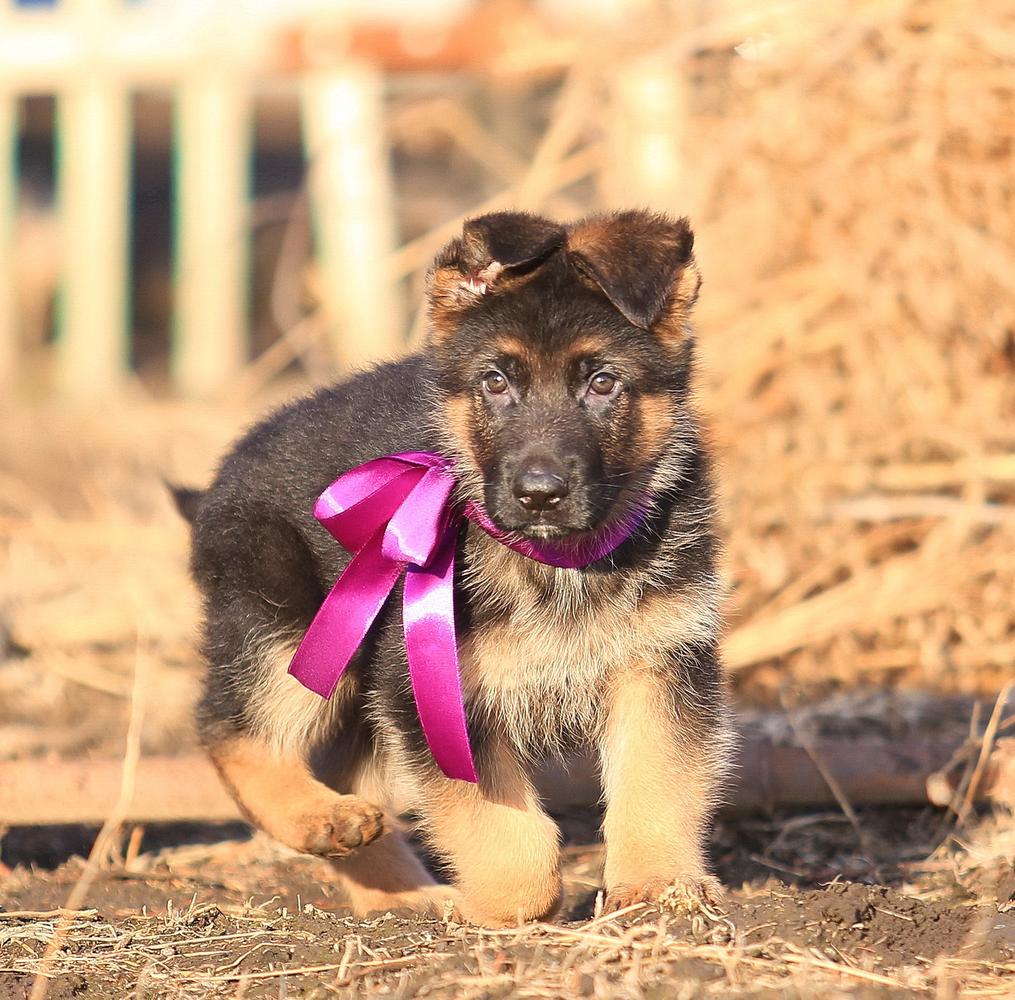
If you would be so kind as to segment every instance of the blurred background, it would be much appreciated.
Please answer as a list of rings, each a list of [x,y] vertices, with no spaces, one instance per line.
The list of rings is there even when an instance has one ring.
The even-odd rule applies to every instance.
[[[163,480],[204,486],[230,440],[279,401],[421,342],[421,278],[432,255],[470,213],[515,206],[566,218],[604,207],[647,206],[691,216],[705,282],[699,308],[699,400],[719,459],[729,591],[726,657],[742,706],[794,703],[846,692],[895,690],[993,700],[1015,669],[1015,7],[1004,1],[915,0],[234,0],[26,0],[0,8],[0,758],[120,754],[135,671],[145,665],[144,752],[176,753],[194,745],[190,713],[201,671],[194,650],[196,603],[186,572],[188,533],[170,504]]]

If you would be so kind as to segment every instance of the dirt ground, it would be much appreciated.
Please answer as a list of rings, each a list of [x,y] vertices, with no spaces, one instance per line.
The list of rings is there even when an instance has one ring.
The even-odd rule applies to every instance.
[[[1015,825],[1007,810],[997,805],[976,811],[960,826],[944,811],[927,807],[860,809],[852,819],[839,808],[720,815],[712,840],[713,863],[729,893],[725,909],[690,913],[678,905],[642,906],[609,918],[598,912],[603,854],[595,809],[576,809],[556,815],[564,837],[565,901],[558,921],[497,932],[399,912],[359,921],[349,915],[328,863],[290,852],[240,824],[124,825],[89,869],[95,827],[18,827],[0,832],[0,1000],[28,998],[36,975],[45,975],[50,997],[313,997],[375,995],[418,997],[920,996],[1009,996],[1015,984]],[[955,732],[971,709],[967,701],[854,693],[784,713],[742,709],[739,728],[783,743],[797,726],[820,738],[837,734],[875,742]],[[59,914],[82,879],[96,873],[95,881],[74,913]]]
[[[596,916],[602,850],[595,837],[595,816],[574,813],[559,818],[565,834],[566,902],[558,922],[493,931],[396,912],[356,921],[344,909],[326,862],[292,855],[256,836],[249,840],[238,826],[162,828],[144,834],[150,845],[130,861],[108,864],[91,890],[87,908],[62,923],[62,942],[47,965],[41,959],[59,924],[56,913],[84,867],[75,851],[88,849],[93,831],[64,828],[9,833],[5,853],[16,865],[0,883],[0,998],[27,997],[36,971],[47,973],[50,997],[315,997],[373,995],[408,997],[602,997],[1010,995],[1015,979],[1015,870],[1002,862],[990,870],[972,863],[972,848],[958,849],[954,840],[928,858],[942,832],[941,815],[931,810],[867,810],[859,816],[865,847],[858,845],[857,832],[840,813],[802,813],[719,822],[714,843],[716,867],[730,891],[725,911],[690,913],[678,907],[641,906],[611,917]],[[1009,850],[989,820],[981,820],[976,837],[992,836],[995,852]]]

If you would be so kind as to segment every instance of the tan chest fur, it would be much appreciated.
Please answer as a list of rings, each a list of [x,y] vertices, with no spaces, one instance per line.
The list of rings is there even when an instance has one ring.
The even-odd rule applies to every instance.
[[[519,586],[510,587],[511,611],[492,625],[479,628],[463,640],[460,651],[463,686],[473,711],[480,711],[499,726],[517,746],[535,753],[550,752],[576,739],[593,738],[599,730],[609,688],[629,670],[650,669],[662,663],[665,654],[687,643],[716,635],[718,588],[708,587],[676,593],[642,595],[634,592],[593,600],[581,571],[557,571],[552,594],[526,598]],[[507,600],[502,576],[500,599]]]

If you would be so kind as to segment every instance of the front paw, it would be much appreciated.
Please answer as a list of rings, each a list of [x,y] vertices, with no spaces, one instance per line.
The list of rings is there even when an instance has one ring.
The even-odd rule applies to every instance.
[[[467,881],[461,885],[461,898],[456,908],[460,919],[466,923],[492,928],[512,927],[535,921],[550,921],[556,913],[562,900],[562,880],[557,868],[541,873],[531,872],[523,873],[513,870],[502,872],[490,871],[482,881],[477,880]]]
[[[621,884],[609,888],[604,903],[604,913],[610,913],[639,904],[657,904],[667,909],[689,912],[722,910],[725,893],[718,879],[709,875],[683,876],[673,879],[662,877],[647,878],[634,883]]]
[[[370,843],[384,832],[384,818],[381,810],[356,796],[336,796],[319,807],[296,817],[292,824],[290,845],[306,853],[329,858],[341,858]]]

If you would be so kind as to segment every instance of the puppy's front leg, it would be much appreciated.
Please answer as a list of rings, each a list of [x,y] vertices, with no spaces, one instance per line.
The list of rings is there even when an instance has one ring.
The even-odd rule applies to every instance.
[[[337,793],[314,777],[304,757],[294,753],[280,755],[264,742],[248,735],[220,741],[208,746],[211,758],[234,797],[251,821],[290,848],[307,853],[332,858],[344,857],[377,839],[385,829],[382,810],[356,795]]]
[[[433,772],[420,783],[419,806],[428,842],[456,871],[455,883],[461,894],[460,910],[466,920],[488,926],[512,926],[522,922],[551,917],[559,904],[561,888],[558,828],[542,808],[526,770],[506,745],[486,746],[478,762],[479,785],[450,779]]]
[[[638,902],[654,900],[671,885],[696,901],[717,902],[723,893],[717,880],[708,873],[705,852],[708,823],[713,809],[727,745],[720,703],[708,688],[683,694],[682,683],[689,679],[658,665],[636,665],[619,676],[612,687],[600,750],[606,809],[604,832],[606,843],[605,885],[607,890],[606,909],[614,910]]]

